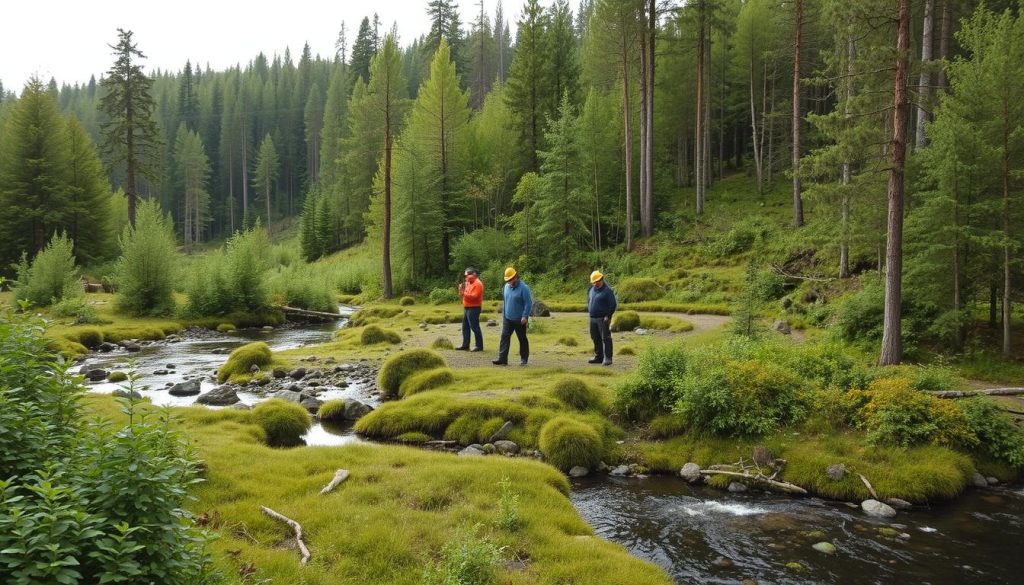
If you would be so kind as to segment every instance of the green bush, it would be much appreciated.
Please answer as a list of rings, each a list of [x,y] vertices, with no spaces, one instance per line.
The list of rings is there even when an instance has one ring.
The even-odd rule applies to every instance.
[[[233,324],[229,323],[221,323],[217,325],[216,330],[223,333],[232,332],[236,331],[237,327]]]
[[[440,560],[436,563],[432,561],[426,568],[421,581],[421,585],[498,585],[497,569],[505,549],[473,534],[458,536],[446,544],[442,550]],[[479,524],[474,530],[479,531]]]
[[[108,377],[108,381],[112,383],[118,383],[123,382],[128,380],[128,376],[125,372],[119,371],[112,371]]]
[[[634,311],[618,311],[614,314],[610,328],[612,332],[622,332],[631,331],[640,326],[640,315]]]
[[[443,367],[420,371],[408,376],[401,384],[399,390],[399,396],[403,398],[429,390],[453,383],[455,380],[454,374],[450,368]]]
[[[267,444],[274,447],[288,447],[302,444],[302,436],[312,427],[312,421],[309,415],[303,407],[297,404],[278,399],[272,399],[257,404],[252,411],[253,421],[262,428],[266,436]]]
[[[995,459],[1006,463],[1018,469],[1024,468],[1024,429],[1016,425],[1012,417],[997,403],[989,399],[981,397],[974,397],[962,402],[961,406],[972,432],[977,436],[984,451]]]
[[[415,304],[415,299],[410,296],[405,296],[400,299],[399,304],[402,306],[411,306]]]
[[[500,263],[510,259],[509,251],[513,249],[510,238],[504,231],[492,228],[482,228],[465,234],[453,243],[451,257],[451,269],[455,271],[463,271],[466,267],[473,266],[481,270],[493,263]],[[486,281],[494,286],[502,281],[498,280]]]
[[[568,347],[574,347],[578,346],[578,342],[576,338],[571,336],[563,336],[557,340],[557,344],[562,345]]]
[[[487,420],[483,416],[473,413],[467,413],[459,416],[449,423],[443,435],[445,440],[454,441],[461,445],[468,445],[479,442],[486,441],[487,437],[483,437],[482,429]]]
[[[578,410],[588,410],[602,407],[603,399],[599,391],[580,378],[572,376],[566,376],[557,380],[550,391],[553,397]]]
[[[263,342],[254,342],[242,346],[231,352],[228,359],[218,370],[218,382],[225,383],[232,375],[244,375],[249,374],[253,365],[261,367],[269,365],[272,360],[272,354],[268,345]]]
[[[84,293],[82,287],[78,282],[78,274],[73,253],[73,242],[64,232],[54,234],[45,248],[40,251],[30,264],[24,252],[17,268],[17,285],[14,289],[14,301],[27,300],[36,306],[48,306],[65,298],[81,297]]]
[[[449,338],[443,337],[437,337],[431,344],[431,348],[436,349],[447,349],[449,350],[455,348]]]
[[[548,421],[541,429],[539,435],[539,446],[547,461],[559,469],[567,470],[575,466],[592,468],[600,461],[603,449],[603,443],[600,435],[597,430],[585,423],[563,416],[559,416]]]
[[[257,224],[254,228],[244,232],[238,232],[229,239],[224,250],[210,253],[196,270],[187,290],[188,301],[184,312],[192,317],[228,315],[233,312],[257,313],[264,310],[270,305],[266,282],[266,273],[269,266],[271,247],[265,231]],[[301,282],[292,286],[301,287]],[[296,276],[295,281],[303,280]]]
[[[674,413],[655,417],[650,423],[648,427],[648,436],[654,440],[666,439],[684,434],[688,429],[687,425],[683,417]]]
[[[386,319],[394,317],[403,311],[397,307],[389,307],[383,306],[377,307],[362,309],[352,314],[348,323],[348,327],[359,327],[370,323],[376,319]]]
[[[649,301],[656,300],[665,296],[665,288],[655,280],[651,278],[631,278],[623,280],[614,290],[619,303]]]
[[[135,315],[153,315],[170,313],[175,307],[173,295],[178,256],[171,218],[164,215],[155,199],[142,200],[138,207],[135,228],[126,225],[120,239],[121,252],[115,278],[117,286],[119,306]]]
[[[859,413],[869,441],[873,443],[906,446],[931,443],[937,445],[970,448],[977,446],[979,440],[972,430],[968,417],[954,402],[937,398],[913,389],[911,381],[904,378],[887,378],[874,381],[864,394],[866,401]]]
[[[317,414],[318,419],[322,422],[333,423],[339,423],[344,421],[345,400],[340,399],[330,400],[322,404],[319,408]]]
[[[420,432],[406,432],[408,433],[403,433],[395,437],[395,441],[416,445],[421,445],[434,439],[431,436]]]
[[[384,362],[378,375],[377,384],[383,394],[389,398],[397,397],[402,383],[411,375],[417,372],[447,366],[444,358],[435,352],[427,349],[415,349],[397,353]]]
[[[78,295],[64,298],[51,307],[52,314],[58,317],[67,318],[73,318],[76,324],[94,324],[100,321],[97,311],[88,301],[84,295]]]
[[[360,334],[360,343],[363,345],[372,345],[382,343],[396,344],[401,342],[401,337],[398,333],[391,330],[384,329],[376,325],[367,325]]]
[[[268,287],[271,296],[276,302],[289,306],[315,311],[330,313],[338,313],[338,304],[335,294],[335,289],[327,274],[303,263],[295,263],[289,266],[277,268],[268,278]]]
[[[436,305],[460,302],[461,299],[457,291],[454,286],[450,287],[438,287],[431,290],[428,296],[429,300],[432,304]]]
[[[67,335],[68,339],[75,341],[90,349],[95,349],[101,345],[104,341],[103,333],[99,329],[93,328],[83,328],[75,330]]]
[[[688,357],[683,347],[677,344],[669,344],[649,349],[641,355],[635,371],[631,374],[616,387],[612,406],[613,410],[633,421],[647,421],[657,415],[669,412],[676,401],[674,394],[674,380],[686,371]]]

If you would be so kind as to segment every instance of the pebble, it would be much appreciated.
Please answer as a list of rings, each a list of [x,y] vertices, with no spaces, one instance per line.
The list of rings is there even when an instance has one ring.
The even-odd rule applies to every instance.
[[[714,565],[721,568],[729,568],[733,566],[733,562],[729,559],[721,556],[716,559],[713,562]]]
[[[820,552],[828,554],[832,554],[836,553],[836,547],[831,543],[822,541],[824,542],[819,542],[812,545],[812,548]]]

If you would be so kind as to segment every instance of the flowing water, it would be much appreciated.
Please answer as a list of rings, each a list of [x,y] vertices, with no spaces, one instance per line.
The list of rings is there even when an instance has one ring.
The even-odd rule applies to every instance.
[[[890,584],[1024,583],[1024,489],[972,490],[954,502],[902,513],[893,520],[872,519],[844,503],[763,493],[732,494],[704,487],[693,487],[676,478],[656,477],[643,479],[597,477],[574,481],[571,498],[578,511],[602,537],[625,546],[635,555],[659,564],[680,583],[734,584],[753,579],[760,584]],[[147,346],[137,353],[94,354],[84,364],[94,368],[126,370],[130,359],[141,378],[139,391],[157,405],[191,405],[196,397],[173,397],[166,390],[166,385],[199,376],[203,393],[217,386],[211,375],[233,348],[252,341],[266,341],[274,351],[325,342],[344,321],[330,324],[280,327],[272,330],[251,330]],[[304,437],[308,445],[342,445],[359,441],[350,428],[316,424]],[[353,383],[347,388],[325,388],[319,399],[353,398],[375,405],[368,388]],[[818,553],[811,545],[825,540],[836,546],[835,554]],[[245,390],[237,392],[243,403],[251,405],[264,398]],[[91,391],[111,392],[118,384],[90,384]]]

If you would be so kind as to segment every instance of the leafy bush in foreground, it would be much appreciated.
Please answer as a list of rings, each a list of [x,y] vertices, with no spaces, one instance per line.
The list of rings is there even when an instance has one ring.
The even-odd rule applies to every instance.
[[[911,381],[904,378],[890,378],[874,381],[864,394],[866,401],[860,410],[861,423],[867,431],[868,440],[873,443],[907,446],[930,443],[939,445],[972,448],[978,444],[978,439],[971,428],[969,420],[963,411],[952,401],[940,399],[913,389]]]
[[[658,346],[644,352],[641,356],[635,371],[616,387],[613,402],[613,410],[634,421],[647,421],[659,414],[669,413],[676,400],[674,393],[674,379],[685,372],[688,358],[685,349],[680,345],[668,344],[663,346]]]
[[[78,275],[73,254],[73,242],[65,233],[55,233],[45,248],[40,251],[30,264],[24,252],[17,268],[17,285],[13,292],[15,301],[24,299],[36,306],[47,306],[67,298],[81,297],[84,293],[77,281]]]
[[[602,395],[585,381],[577,377],[567,376],[557,380],[551,390],[552,395],[566,404],[578,410],[587,410],[600,407],[602,402]]]
[[[360,334],[360,343],[363,345],[372,345],[382,343],[396,344],[401,342],[401,336],[397,333],[391,330],[387,330],[375,325],[367,325]]]
[[[1015,425],[1010,415],[1000,406],[992,400],[981,397],[975,397],[962,402],[962,408],[971,429],[980,441],[981,448],[997,460],[1003,461],[1019,469],[1024,467],[1024,429]]]

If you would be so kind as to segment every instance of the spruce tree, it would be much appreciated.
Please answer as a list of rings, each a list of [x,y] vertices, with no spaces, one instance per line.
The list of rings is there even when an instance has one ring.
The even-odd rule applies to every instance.
[[[371,27],[369,18],[364,17],[361,23],[352,49],[351,64],[351,69],[354,75],[360,77],[365,83],[369,78],[369,69],[370,63],[377,50],[376,43],[373,37],[373,31]]]
[[[538,152],[541,148],[546,122],[545,116],[550,105],[548,98],[550,94],[548,83],[550,78],[547,57],[548,51],[546,30],[548,19],[537,0],[527,0],[521,19],[518,24],[516,50],[511,66],[505,94],[516,120],[516,125],[520,133],[522,153],[528,169],[534,171],[540,170]]]
[[[65,228],[74,245],[74,255],[84,266],[111,257],[115,234],[111,230],[111,218],[107,206],[111,193],[109,182],[104,172],[97,149],[78,119],[68,115],[65,120],[65,137],[67,149],[67,160],[64,166],[64,181],[67,200],[63,208]]]
[[[271,211],[272,197],[279,170],[279,157],[272,137],[267,133],[261,143],[256,158],[253,182],[259,196],[264,202],[266,212],[265,221],[268,226],[272,218]]]
[[[201,241],[203,232],[210,219],[210,198],[207,186],[210,174],[210,167],[203,143],[198,133],[188,129],[184,121],[180,125],[175,143],[174,156],[175,165],[182,181],[182,199],[184,203],[184,212],[182,218],[183,240],[186,250],[191,251],[193,244]]]

